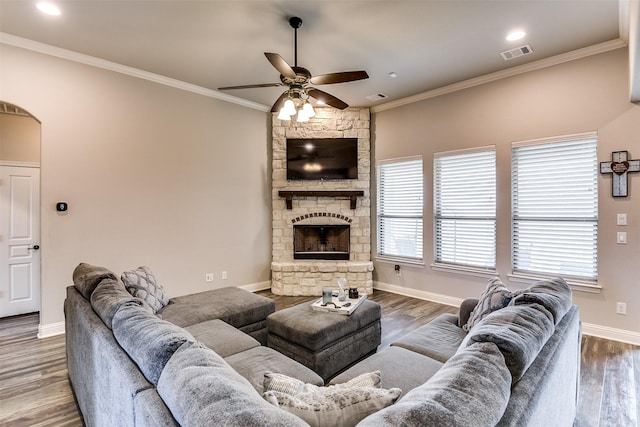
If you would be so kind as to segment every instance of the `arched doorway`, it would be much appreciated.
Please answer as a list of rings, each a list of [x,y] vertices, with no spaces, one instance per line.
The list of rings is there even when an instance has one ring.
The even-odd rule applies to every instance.
[[[4,317],[40,311],[40,253],[39,249],[40,233],[40,160],[41,127],[39,121],[26,111],[15,105],[0,101],[0,317]]]

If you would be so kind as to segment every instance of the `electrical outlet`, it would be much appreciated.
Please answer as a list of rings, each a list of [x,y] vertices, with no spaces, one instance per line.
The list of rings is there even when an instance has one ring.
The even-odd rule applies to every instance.
[[[619,314],[626,315],[627,313],[626,309],[627,311],[626,303],[624,302],[617,302],[616,305],[616,313]]]
[[[227,271],[222,271],[221,276],[222,280],[226,280],[228,277]]]
[[[394,267],[395,272],[397,276],[401,276],[401,274],[400,265],[398,264],[397,263]]]
[[[620,226],[626,226],[627,224],[627,214],[621,213],[623,214],[617,214],[617,225]]]
[[[205,281],[208,282],[213,282],[214,280],[214,274],[212,273],[207,273],[205,276]]]

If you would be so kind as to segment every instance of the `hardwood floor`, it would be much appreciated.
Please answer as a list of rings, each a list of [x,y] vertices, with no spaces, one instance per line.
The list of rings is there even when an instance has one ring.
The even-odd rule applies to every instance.
[[[65,343],[63,335],[37,340],[38,314],[30,314],[0,319],[0,425],[9,427],[36,427],[83,426],[67,376],[65,356]],[[594,337],[584,336],[582,346],[581,387],[579,412],[574,427],[639,427],[640,407],[640,347]],[[456,308],[376,290],[369,298],[381,304],[383,310],[382,327],[382,347],[388,346],[392,341],[444,312],[456,313]],[[286,297],[274,295],[269,291],[261,291],[260,294],[274,299],[278,310],[316,298],[312,297]],[[551,419],[549,426],[554,427]]]

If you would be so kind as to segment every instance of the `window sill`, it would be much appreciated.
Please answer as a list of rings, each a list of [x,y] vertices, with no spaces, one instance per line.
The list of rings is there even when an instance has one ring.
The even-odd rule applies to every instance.
[[[420,267],[424,268],[425,265],[423,260],[412,259],[408,258],[393,257],[383,256],[378,256],[374,258],[375,261],[384,263],[393,264],[406,265],[411,266]]]
[[[437,271],[447,272],[460,274],[486,278],[492,278],[498,275],[497,271],[493,270],[484,269],[454,265],[438,263],[432,263],[431,266],[432,270]]]
[[[602,286],[595,282],[566,279],[565,279],[571,288],[573,290],[582,292],[599,294],[602,290]],[[520,283],[524,283],[529,285],[535,282],[552,278],[552,276],[545,277],[543,276],[533,276],[516,273],[512,273],[507,276],[510,281]]]

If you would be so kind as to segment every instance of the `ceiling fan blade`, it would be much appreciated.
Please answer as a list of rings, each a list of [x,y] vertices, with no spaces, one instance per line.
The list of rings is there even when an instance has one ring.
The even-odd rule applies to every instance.
[[[288,95],[289,91],[285,91],[276,101],[273,105],[271,111],[272,113],[275,112],[279,111],[282,106],[283,106],[284,102],[288,97]]]
[[[311,78],[310,83],[317,85],[340,83],[355,81],[369,78],[368,74],[364,71],[347,71],[345,72],[340,72],[321,75]]]
[[[348,104],[337,98],[336,97],[321,90],[313,88],[308,88],[307,93],[308,95],[333,107],[342,110],[348,107]]]
[[[283,76],[293,79],[296,79],[296,74],[292,68],[279,54],[275,53],[269,53],[265,52],[264,54],[277,71]]]
[[[222,90],[241,89],[257,88],[272,87],[276,87],[283,86],[283,83],[267,83],[263,84],[243,85],[238,86],[234,86],[222,87],[218,88],[218,90]]]

